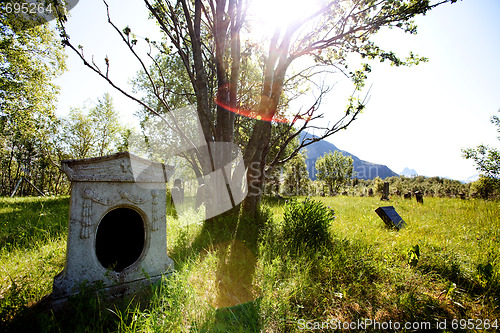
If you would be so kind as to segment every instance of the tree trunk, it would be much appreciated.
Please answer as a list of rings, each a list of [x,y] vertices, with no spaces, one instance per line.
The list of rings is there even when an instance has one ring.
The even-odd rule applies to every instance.
[[[242,208],[244,214],[251,217],[255,217],[262,194],[265,180],[264,168],[265,168],[266,153],[269,146],[271,133],[271,122],[267,121],[258,121],[255,126],[248,144],[246,154],[245,152],[248,167],[247,168],[247,177],[248,193],[243,203]],[[247,153],[251,154],[253,151],[253,155],[248,156]]]

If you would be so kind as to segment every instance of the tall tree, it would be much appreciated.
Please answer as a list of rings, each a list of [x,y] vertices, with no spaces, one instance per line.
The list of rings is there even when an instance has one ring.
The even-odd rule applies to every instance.
[[[38,25],[22,16],[22,14],[6,10],[7,2],[0,2],[0,161],[1,195],[10,194],[22,176],[29,177],[43,191],[56,193],[60,178],[60,171],[49,162],[56,153],[54,147],[49,144],[56,131],[55,103],[58,89],[52,82],[53,78],[62,73],[65,68],[65,55],[54,30],[47,24]],[[32,194],[31,189],[27,187],[16,192],[22,194]]]
[[[360,90],[370,69],[368,64],[362,64],[359,70],[349,70],[346,58],[349,54],[355,53],[366,59],[386,60],[397,66],[417,63],[423,59],[411,54],[405,59],[370,42],[370,37],[383,27],[397,27],[408,33],[417,33],[412,18],[444,3],[452,3],[458,0],[429,1],[424,0],[339,0],[322,2],[315,12],[293,21],[287,26],[278,26],[267,39],[267,50],[261,57],[258,85],[259,97],[252,110],[246,110],[241,102],[246,100],[244,87],[251,83],[242,81],[246,67],[243,61],[248,54],[258,55],[245,29],[249,27],[247,16],[252,3],[247,0],[196,0],[192,1],[144,0],[146,6],[164,34],[163,43],[144,40],[162,54],[177,57],[191,85],[189,100],[194,100],[204,139],[209,147],[214,143],[235,141],[236,113],[254,119],[248,127],[249,134],[244,146],[243,159],[249,191],[243,205],[244,211],[252,215],[257,209],[264,183],[266,171],[291,159],[303,148],[316,141],[321,140],[349,126],[364,108],[364,102],[352,97],[345,111],[340,113],[338,122],[315,127],[323,133],[316,138],[306,138],[289,154],[285,154],[288,145],[319,116],[318,111],[319,101],[301,110],[290,110],[291,120],[276,140],[272,134],[276,124],[281,121],[284,110],[280,109],[288,87],[293,86],[329,69],[337,69],[352,78],[356,89]],[[105,70],[86,59],[81,49],[74,45],[67,34],[63,34],[63,42],[80,56],[85,64],[123,93],[142,105],[147,112],[161,119],[175,130],[175,120],[169,115],[173,105],[167,96],[171,88],[163,78],[168,77],[168,69],[162,67],[152,54],[148,54],[161,80],[156,80],[151,70],[136,51],[138,41],[129,28],[120,29],[111,20],[108,7],[108,21],[140,63],[156,101],[150,105],[111,79],[109,61],[105,59]],[[235,173],[227,175],[224,167],[231,161],[232,150],[200,149],[180,130],[178,135],[192,151],[204,175],[219,169],[223,172],[228,190],[230,182],[238,182],[241,174]],[[322,89],[321,96],[329,89]]]
[[[80,108],[72,108],[69,113],[68,118],[64,120],[62,134],[60,140],[66,144],[67,154],[73,158],[82,158],[102,156],[118,151],[123,144],[123,138],[127,129],[120,123],[118,113],[114,108],[112,99],[109,93],[105,93],[101,99],[98,99],[96,105],[90,109]]]
[[[286,195],[307,195],[309,192],[309,188],[311,183],[307,169],[306,160],[306,155],[302,152],[293,157],[285,166],[284,171],[284,191]]]
[[[332,155],[331,150],[329,153],[317,159],[316,163],[317,175],[317,179],[325,182],[328,186],[331,194],[338,193],[342,187],[349,183],[353,175],[353,160],[351,156],[345,156],[339,151],[335,151]]]
[[[500,150],[496,149],[496,148],[483,145],[479,145],[478,147],[472,148],[463,149],[462,152],[464,158],[468,159],[472,159],[476,164],[476,169],[487,177],[493,178],[500,179]],[[495,115],[491,117],[491,123],[497,127],[497,131],[500,135],[500,118]],[[496,137],[500,140],[500,136]],[[500,109],[498,112],[500,113]]]

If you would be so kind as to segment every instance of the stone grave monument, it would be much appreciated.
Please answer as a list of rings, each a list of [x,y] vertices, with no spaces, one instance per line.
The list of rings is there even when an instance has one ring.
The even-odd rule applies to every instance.
[[[174,187],[171,189],[172,203],[174,203],[180,206],[183,204],[184,200],[184,188],[182,184],[182,180],[180,179],[175,179],[174,183]],[[175,207],[179,209],[181,208],[179,207]]]
[[[423,193],[419,191],[415,191],[417,192],[414,192],[416,199],[417,203],[419,203],[423,204]]]
[[[206,202],[205,188],[205,184],[201,183],[203,184],[200,184],[197,190],[195,208],[198,209],[202,204]]]
[[[382,196],[380,200],[383,200],[388,201],[389,199],[389,182],[384,182],[384,184]]]
[[[396,211],[394,207],[392,206],[387,206],[385,207],[380,207],[375,210],[375,211],[379,216],[385,223],[389,228],[395,228],[399,230],[405,226],[405,222],[404,221]]]
[[[174,267],[173,262],[167,255],[167,241],[165,216],[166,210],[166,182],[173,172],[173,168],[160,163],[155,163],[126,152],[102,157],[62,161],[62,168],[71,182],[71,191],[66,259],[64,270],[54,278],[52,298],[56,300],[65,298],[79,292],[83,284],[93,288],[104,290],[111,296],[128,294],[160,279],[162,275],[172,272]]]

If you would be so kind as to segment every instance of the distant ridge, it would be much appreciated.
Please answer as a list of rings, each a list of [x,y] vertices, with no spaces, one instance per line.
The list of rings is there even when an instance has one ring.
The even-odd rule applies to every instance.
[[[316,180],[316,175],[317,171],[315,165],[317,159],[330,152],[340,151],[345,155],[351,156],[353,159],[353,166],[355,173],[355,177],[359,179],[372,179],[378,177],[385,179],[386,177],[399,176],[385,165],[377,164],[365,161],[360,159],[356,156],[346,151],[341,150],[331,143],[324,140],[321,140],[306,147],[307,153],[307,158],[306,163],[309,176],[312,180]],[[300,140],[304,140],[306,138],[314,138],[318,136],[305,132],[300,133]]]
[[[477,181],[480,177],[479,173],[469,177],[465,180],[461,181],[464,183],[468,183]]]

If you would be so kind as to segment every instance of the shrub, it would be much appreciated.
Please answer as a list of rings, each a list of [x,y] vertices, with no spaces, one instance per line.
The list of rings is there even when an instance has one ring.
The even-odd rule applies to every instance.
[[[498,179],[482,176],[472,184],[470,189],[472,197],[479,197],[485,199],[500,199],[500,180]]]
[[[284,220],[282,226],[283,243],[286,249],[293,253],[297,254],[306,250],[311,250],[315,251],[332,241],[329,231],[330,224],[335,217],[332,209],[326,207],[322,202],[307,199],[301,202],[297,201],[290,201],[285,205],[284,212]]]

